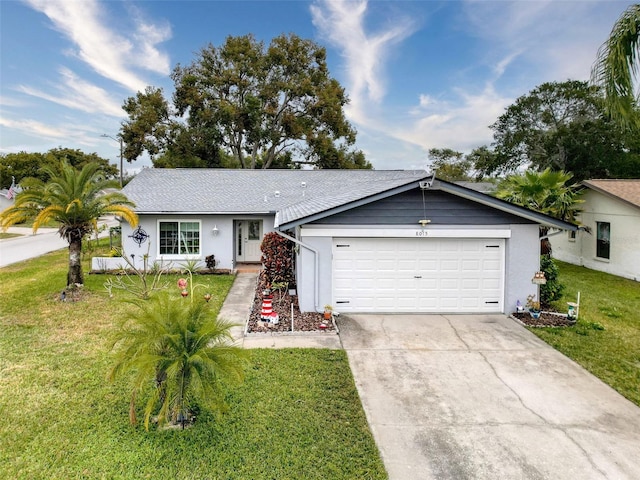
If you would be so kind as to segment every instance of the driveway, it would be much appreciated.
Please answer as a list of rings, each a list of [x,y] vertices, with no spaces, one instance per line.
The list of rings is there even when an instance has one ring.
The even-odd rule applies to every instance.
[[[540,340],[514,321],[502,315],[341,315],[338,322],[341,337],[370,426],[391,480],[436,479],[568,479],[640,479],[640,409],[573,362]]]

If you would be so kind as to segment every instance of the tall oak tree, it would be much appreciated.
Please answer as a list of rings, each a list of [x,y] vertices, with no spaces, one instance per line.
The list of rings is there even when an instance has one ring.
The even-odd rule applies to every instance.
[[[156,166],[175,167],[222,167],[261,168],[288,167],[305,163],[320,168],[372,168],[361,151],[353,149],[357,133],[345,117],[343,108],[349,100],[339,82],[329,75],[325,49],[312,41],[291,34],[275,37],[267,47],[251,35],[228,37],[221,47],[209,45],[201,50],[191,65],[175,66],[172,76],[176,89],[171,104],[166,100],[161,89],[150,87],[125,101],[123,108],[130,118],[122,124],[122,137],[126,145],[124,157],[131,162],[147,150]]]

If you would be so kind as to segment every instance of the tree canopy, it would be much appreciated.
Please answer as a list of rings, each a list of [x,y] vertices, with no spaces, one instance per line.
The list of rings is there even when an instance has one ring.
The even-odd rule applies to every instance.
[[[600,89],[580,81],[544,83],[517,99],[491,127],[494,133],[493,153],[486,151],[475,159],[475,168],[484,175],[507,174],[517,171],[523,167],[540,171],[547,168],[572,172],[575,181],[591,178],[626,178],[640,175],[640,144],[637,136],[624,131],[608,119],[602,104],[603,97]]]
[[[428,153],[431,164],[431,168],[438,178],[449,181],[472,181],[475,177],[473,170],[473,160],[471,155],[465,155],[461,152],[453,150],[449,148],[431,148]]]
[[[123,156],[132,162],[146,150],[156,166],[173,167],[201,167],[282,168],[307,163],[319,168],[372,168],[361,151],[353,149],[357,133],[345,117],[343,108],[349,100],[339,82],[329,75],[325,48],[292,34],[275,37],[267,47],[251,35],[228,37],[221,47],[210,45],[200,50],[192,64],[176,66],[172,74],[175,90],[171,103],[165,98],[161,89],[150,87],[125,101],[123,108],[130,117],[123,123],[121,134],[126,146]]]
[[[24,179],[30,177],[38,179],[44,182],[49,181],[51,171],[59,172],[62,160],[77,169],[82,169],[87,163],[96,163],[104,178],[113,180],[118,174],[118,166],[109,164],[108,160],[101,157],[94,153],[87,154],[78,149],[63,148],[59,147],[50,150],[45,153],[29,153],[25,152],[0,154],[0,188],[10,186],[14,176],[17,184]]]

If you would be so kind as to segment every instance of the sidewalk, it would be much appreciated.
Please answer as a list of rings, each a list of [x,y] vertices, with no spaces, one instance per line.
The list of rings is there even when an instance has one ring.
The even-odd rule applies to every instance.
[[[339,335],[332,333],[314,332],[272,333],[244,335],[245,327],[249,317],[254,298],[257,278],[257,273],[238,273],[231,289],[219,313],[220,317],[238,325],[232,329],[232,334],[238,345],[248,348],[315,348],[342,349]]]

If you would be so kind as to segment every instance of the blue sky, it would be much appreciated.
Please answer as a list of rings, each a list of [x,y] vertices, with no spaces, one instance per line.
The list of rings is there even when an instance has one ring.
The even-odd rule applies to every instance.
[[[281,33],[295,33],[327,47],[330,72],[346,89],[351,101],[345,112],[358,132],[357,145],[377,169],[428,168],[428,148],[451,148],[465,152],[492,141],[489,125],[517,98],[545,81],[587,80],[598,49],[629,2],[536,0],[502,1],[194,1],[0,0],[0,152],[43,152],[56,147],[78,148],[118,162],[118,143],[100,134],[116,135],[125,116],[121,106],[126,98],[149,85],[162,87],[168,97],[174,90],[169,75],[176,63],[189,64],[197,51],[209,43],[220,46],[227,36],[251,33],[266,43]],[[125,167],[131,172],[151,162],[146,158]]]

